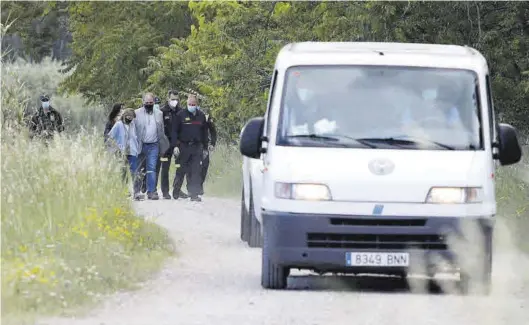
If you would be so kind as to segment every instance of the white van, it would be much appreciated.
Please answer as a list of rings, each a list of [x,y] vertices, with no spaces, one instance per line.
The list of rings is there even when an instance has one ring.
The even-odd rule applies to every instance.
[[[492,268],[492,233],[496,211],[494,176],[497,159],[502,166],[517,163],[522,158],[515,128],[495,122],[488,67],[485,58],[475,49],[463,46],[428,44],[337,42],[305,42],[286,45],[277,56],[265,116],[251,119],[241,131],[240,151],[244,156],[241,219],[241,238],[254,246],[262,246],[262,287],[277,289],[285,289],[290,269],[306,269],[321,273],[378,273],[404,276],[416,270],[433,277],[438,271],[458,273],[464,289],[489,293]],[[480,231],[468,232],[467,224]]]

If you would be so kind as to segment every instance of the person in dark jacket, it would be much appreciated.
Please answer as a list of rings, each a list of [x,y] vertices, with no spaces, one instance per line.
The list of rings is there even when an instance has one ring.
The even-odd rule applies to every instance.
[[[208,108],[197,108],[204,112],[206,119],[206,123],[208,131],[208,141],[209,145],[204,152],[204,156],[202,161],[201,176],[201,185],[199,193],[200,195],[204,195],[204,183],[206,178],[210,163],[210,155],[211,151],[213,151],[217,141],[217,133],[213,118]]]
[[[177,90],[169,90],[168,93],[167,102],[161,109],[163,116],[165,133],[171,143],[172,124],[176,120],[176,116],[181,109]],[[169,192],[169,171],[171,163],[173,149],[172,145],[169,150],[160,157],[161,166],[157,172],[161,172],[161,186],[162,194],[164,199],[170,199],[172,198]],[[187,194],[180,190],[179,197],[182,198],[188,198]],[[189,183],[188,188],[189,190]]]
[[[120,116],[124,109],[124,104],[122,103],[115,103],[112,108],[108,116],[108,118],[107,122],[105,126],[104,135],[105,142],[106,142],[108,138],[108,134],[116,122],[119,120]]]
[[[37,137],[46,140],[51,140],[56,132],[60,133],[64,131],[63,119],[60,113],[54,108],[50,104],[50,97],[47,95],[41,95],[40,98],[41,105],[40,106],[31,118],[29,122],[29,129],[30,137],[33,138]]]
[[[192,201],[201,201],[200,195],[201,185],[201,162],[204,156],[204,152],[208,145],[208,131],[206,123],[206,118],[203,112],[197,109],[198,103],[196,96],[190,95],[187,101],[187,109],[183,109],[176,114],[176,118],[172,125],[171,142],[171,146],[174,148],[173,153],[175,156],[175,163],[181,165],[177,168],[174,181],[173,194],[173,198],[178,199],[184,176],[188,173],[189,193]]]

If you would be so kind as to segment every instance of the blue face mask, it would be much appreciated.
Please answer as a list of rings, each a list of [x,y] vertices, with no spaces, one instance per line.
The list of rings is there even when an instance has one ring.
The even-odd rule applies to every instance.
[[[154,109],[160,110],[159,109],[159,104],[154,104]]]
[[[43,101],[42,103],[41,101],[43,109],[48,109],[49,107],[49,101]]]
[[[195,113],[197,109],[197,106],[189,106],[189,104],[187,108],[190,113]]]

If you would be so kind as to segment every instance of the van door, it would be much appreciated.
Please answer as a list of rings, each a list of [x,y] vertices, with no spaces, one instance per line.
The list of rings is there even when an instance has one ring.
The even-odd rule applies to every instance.
[[[263,179],[265,171],[266,165],[266,149],[268,146],[268,142],[265,140],[269,139],[271,127],[271,123],[270,119],[271,115],[271,103],[274,93],[276,86],[277,74],[279,73],[275,69],[272,77],[270,90],[268,98],[267,107],[265,115],[265,122],[262,135],[264,140],[263,145],[265,152],[261,154],[261,158],[255,162],[254,167],[252,170],[252,186],[254,202],[254,209],[256,217],[261,222],[262,193]]]

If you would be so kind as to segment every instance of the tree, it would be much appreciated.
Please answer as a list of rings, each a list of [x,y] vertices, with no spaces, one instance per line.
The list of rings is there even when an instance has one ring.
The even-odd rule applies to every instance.
[[[185,37],[189,32],[189,24],[187,4],[183,2],[161,2],[157,3],[147,2],[76,2],[69,4],[69,27],[73,37],[72,47],[73,51],[72,57],[67,60],[64,71],[74,70],[72,74],[67,78],[62,86],[62,91],[82,93],[90,102],[97,101],[108,103],[140,97],[148,77],[142,69],[146,66],[149,56],[154,54],[153,50],[162,44],[169,44],[171,37]]]

